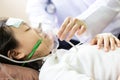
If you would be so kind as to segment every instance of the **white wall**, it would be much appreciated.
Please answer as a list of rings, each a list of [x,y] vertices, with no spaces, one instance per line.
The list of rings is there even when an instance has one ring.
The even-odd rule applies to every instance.
[[[4,16],[4,17],[8,16],[6,17],[12,17],[21,18],[25,20],[25,21],[29,23],[28,17],[25,10],[26,8],[26,4],[27,0],[0,0],[0,17]]]

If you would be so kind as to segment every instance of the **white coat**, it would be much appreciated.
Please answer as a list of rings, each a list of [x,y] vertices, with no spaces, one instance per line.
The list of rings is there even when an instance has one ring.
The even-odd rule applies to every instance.
[[[38,26],[38,23],[41,22],[47,22],[48,20],[55,24],[57,23],[59,27],[60,26],[62,22],[63,22],[65,18],[69,16],[76,17],[81,20],[85,21],[88,27],[87,32],[85,33],[87,33],[85,38],[78,36],[80,40],[87,40],[97,34],[103,31],[105,32],[109,32],[113,30],[113,29],[120,28],[120,0],[62,0],[64,1],[58,0],[52,0],[56,7],[56,14],[52,15],[47,13],[45,10],[45,8],[47,0],[28,0],[27,8],[27,12],[29,16],[29,18],[31,22],[32,26]],[[56,20],[57,18],[57,22]]]
[[[79,45],[78,47],[77,45],[77,50],[74,46],[71,50],[67,51],[63,50],[58,50],[55,54],[51,55],[47,58],[40,71],[39,78],[39,80],[117,80],[120,75],[120,48],[118,48],[114,51],[110,51],[105,53],[104,50],[98,50],[96,46],[86,45]]]

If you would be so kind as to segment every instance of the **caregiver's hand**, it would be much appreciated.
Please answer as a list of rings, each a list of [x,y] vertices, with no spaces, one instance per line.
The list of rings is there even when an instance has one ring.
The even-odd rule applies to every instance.
[[[68,41],[73,37],[76,32],[78,34],[76,35],[81,35],[85,30],[86,32],[86,24],[82,21],[76,18],[68,17],[67,17],[61,26],[59,32],[58,33],[58,37],[60,40],[64,40]]]
[[[91,41],[91,44],[94,45],[98,45],[98,49],[102,49],[100,48],[104,47],[104,49],[107,53],[109,50],[115,50],[115,47],[120,47],[120,40],[116,37],[110,33],[101,33],[103,34],[99,34],[94,37]]]

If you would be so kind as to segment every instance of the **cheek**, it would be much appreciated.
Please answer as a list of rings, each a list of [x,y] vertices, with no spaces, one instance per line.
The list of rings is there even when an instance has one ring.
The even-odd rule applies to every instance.
[[[40,56],[44,56],[48,55],[51,51],[53,47],[53,41],[50,39],[44,39],[40,46],[39,47],[37,51],[39,56],[40,53]]]
[[[38,39],[37,38],[29,37],[24,37],[19,39],[18,39],[20,47],[26,51],[28,53],[30,53],[33,47],[36,43]]]
[[[24,43],[26,45],[32,45],[36,43],[38,39],[35,35],[31,34],[27,34],[26,32],[23,36],[23,33],[15,36],[17,40],[21,43]]]
[[[44,43],[43,43],[47,48],[51,50],[53,47],[53,40],[49,39],[44,40]]]

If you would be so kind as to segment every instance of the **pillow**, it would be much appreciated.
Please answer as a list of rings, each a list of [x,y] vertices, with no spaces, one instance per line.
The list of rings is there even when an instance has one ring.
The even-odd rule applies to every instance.
[[[33,69],[25,67],[14,65],[0,63],[0,80],[40,80],[38,78],[39,75],[39,72]]]

